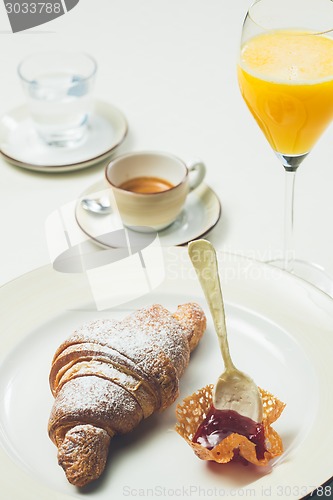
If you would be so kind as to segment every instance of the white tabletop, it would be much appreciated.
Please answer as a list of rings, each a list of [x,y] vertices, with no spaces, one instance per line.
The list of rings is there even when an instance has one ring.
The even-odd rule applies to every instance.
[[[242,22],[249,4],[248,0],[229,1],[211,0],[80,0],[79,4],[67,14],[49,23],[21,33],[12,34],[4,11],[0,12],[0,38],[3,48],[1,52],[0,113],[4,114],[25,101],[16,72],[18,62],[26,55],[40,50],[69,49],[90,52],[98,61],[98,73],[95,96],[110,102],[123,111],[129,123],[129,135],[118,152],[147,149],[169,151],[184,159],[201,158],[207,165],[207,183],[214,188],[221,200],[223,208],[221,220],[208,237],[219,249],[244,254],[263,261],[281,255],[283,237],[284,171],[272,152],[241,98],[236,77],[236,63]],[[38,173],[12,166],[0,159],[0,196],[1,238],[0,285],[50,262],[44,224],[50,214],[61,206],[77,198],[81,192],[103,177],[103,164],[82,170],[60,174]],[[331,128],[324,135],[297,173],[295,211],[295,245],[298,258],[320,263],[333,276],[333,233],[332,229],[333,199],[332,195],[333,175],[332,161],[333,133]]]

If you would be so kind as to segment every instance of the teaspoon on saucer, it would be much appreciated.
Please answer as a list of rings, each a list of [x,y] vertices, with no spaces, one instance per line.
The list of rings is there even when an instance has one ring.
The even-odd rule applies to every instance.
[[[197,240],[189,243],[188,250],[189,255],[197,274],[211,313],[218,338],[225,367],[225,371],[220,375],[214,389],[213,400],[214,407],[219,410],[233,410],[237,412],[241,415],[249,418],[257,422],[261,422],[263,414],[262,399],[258,388],[254,381],[247,375],[236,368],[231,358],[228,343],[223,300],[220,284],[216,254],[215,250],[211,243],[205,240]]]
[[[106,197],[101,197],[99,198],[84,198],[81,200],[81,204],[84,209],[90,212],[102,215],[111,213],[111,209],[110,200]]]

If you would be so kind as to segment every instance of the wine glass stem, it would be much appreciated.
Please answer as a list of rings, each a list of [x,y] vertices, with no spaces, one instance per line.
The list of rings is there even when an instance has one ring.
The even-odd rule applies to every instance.
[[[294,191],[296,170],[285,169],[285,198],[284,241],[284,262],[283,267],[285,271],[292,272],[293,270],[293,266],[295,254],[294,251],[294,244],[293,240],[294,232],[293,228],[294,224]]]

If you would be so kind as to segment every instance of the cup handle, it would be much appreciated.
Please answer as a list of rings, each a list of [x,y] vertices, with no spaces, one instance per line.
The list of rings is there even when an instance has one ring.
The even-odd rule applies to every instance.
[[[194,161],[187,164],[187,166],[189,173],[189,185],[190,191],[194,190],[195,189],[201,184],[205,177],[206,173],[206,168],[203,162],[199,161]]]

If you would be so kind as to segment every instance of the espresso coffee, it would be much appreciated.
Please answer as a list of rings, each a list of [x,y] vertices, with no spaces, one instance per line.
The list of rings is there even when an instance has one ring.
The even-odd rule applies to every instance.
[[[128,180],[119,185],[118,187],[125,190],[137,193],[141,193],[145,194],[162,192],[174,187],[172,183],[164,179],[156,177],[147,177],[143,176],[141,177],[136,177]]]

